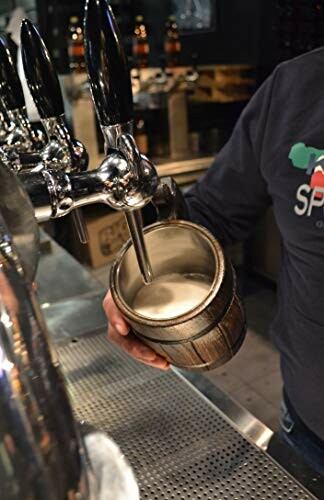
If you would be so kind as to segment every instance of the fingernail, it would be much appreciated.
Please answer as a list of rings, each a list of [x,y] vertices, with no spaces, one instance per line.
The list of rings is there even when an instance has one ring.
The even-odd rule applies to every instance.
[[[160,369],[163,370],[167,371],[170,367],[169,363],[166,362],[166,363],[160,366]]]
[[[114,325],[115,328],[120,335],[126,335],[129,331],[129,329],[124,325],[118,323]]]
[[[156,359],[156,355],[151,349],[144,347],[140,347],[139,350],[140,356],[144,359],[148,361],[153,361]]]

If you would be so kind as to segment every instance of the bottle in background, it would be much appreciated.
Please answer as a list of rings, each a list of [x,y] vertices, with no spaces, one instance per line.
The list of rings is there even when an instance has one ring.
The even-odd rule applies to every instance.
[[[181,46],[179,36],[179,29],[174,16],[170,15],[165,25],[165,37],[164,48],[166,59],[166,67],[172,68],[178,65],[179,54],[181,49]]]
[[[70,21],[68,32],[68,47],[69,61],[70,68],[73,72],[80,73],[85,71],[84,51],[83,40],[83,33],[81,25],[77,16],[71,16]]]
[[[143,16],[139,15],[135,19],[135,26],[132,43],[132,47],[134,63],[134,67],[140,69],[148,67],[149,45],[147,31],[147,27],[144,22]]]
[[[134,133],[134,137],[139,150],[142,154],[148,154],[149,150],[148,138],[145,121],[142,119],[138,119],[135,123]]]

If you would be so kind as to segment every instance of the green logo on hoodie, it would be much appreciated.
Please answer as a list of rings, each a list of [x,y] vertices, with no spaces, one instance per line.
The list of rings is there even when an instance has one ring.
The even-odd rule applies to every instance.
[[[301,169],[308,170],[307,174],[311,175],[317,166],[324,166],[324,150],[320,150],[312,147],[308,147],[303,143],[296,143],[291,149],[289,154],[289,158],[292,162],[294,167]],[[322,159],[319,161],[317,160]]]
[[[303,143],[297,143],[290,149],[289,157],[294,167],[304,170],[309,179],[307,184],[300,185],[296,194],[297,203],[295,206],[295,213],[300,216],[305,215],[309,217],[312,213],[314,209],[322,208],[324,205],[324,150],[320,150],[316,148],[307,146]]]

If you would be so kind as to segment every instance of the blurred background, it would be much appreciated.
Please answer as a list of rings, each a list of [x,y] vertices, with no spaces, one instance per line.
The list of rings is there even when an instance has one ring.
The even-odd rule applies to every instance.
[[[186,159],[184,153],[172,151],[170,134],[175,132],[168,125],[168,100],[177,88],[175,75],[191,73],[192,85],[186,87],[186,124],[185,136],[187,158],[215,153],[226,142],[241,110],[256,89],[279,62],[322,45],[324,36],[324,2],[317,0],[273,0],[266,2],[255,0],[168,0],[156,3],[151,0],[111,0],[111,4],[119,24],[132,71],[137,123],[137,134],[142,147],[159,162],[167,158]],[[11,31],[15,24],[12,19],[17,9],[23,9],[25,15],[38,24],[41,33],[54,59],[57,71],[62,77],[69,106],[78,105],[78,100],[83,97],[86,90],[86,78],[82,61],[82,23],[84,4],[83,0],[2,0],[0,7],[0,30]],[[95,155],[102,152],[102,143],[99,130],[95,130],[97,143],[91,142],[90,149],[93,164],[97,160]],[[75,117],[78,109],[70,111],[71,126],[82,128],[79,117]],[[200,75],[196,81],[196,69]]]

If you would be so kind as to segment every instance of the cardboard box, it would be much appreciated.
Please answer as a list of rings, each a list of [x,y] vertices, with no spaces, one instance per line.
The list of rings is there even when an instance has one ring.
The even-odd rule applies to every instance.
[[[85,263],[94,268],[102,266],[111,263],[122,246],[129,238],[129,234],[124,213],[113,211],[106,212],[110,209],[104,207],[104,210],[100,209],[94,209],[90,211],[84,211],[84,216],[85,222],[89,235],[89,241],[86,245],[81,244],[74,228],[71,231],[71,252],[80,262]]]
[[[255,71],[253,66],[243,65],[222,65],[224,66],[204,67],[200,68],[200,77],[194,93],[190,99],[197,102],[220,102],[225,103],[249,100],[255,89],[256,84]]]

